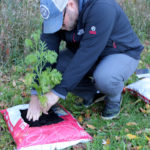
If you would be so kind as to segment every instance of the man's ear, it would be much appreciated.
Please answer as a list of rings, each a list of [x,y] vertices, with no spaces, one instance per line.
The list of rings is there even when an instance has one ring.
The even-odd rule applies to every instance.
[[[74,0],[69,0],[68,2],[68,6],[69,8],[74,10],[76,6],[76,4]]]

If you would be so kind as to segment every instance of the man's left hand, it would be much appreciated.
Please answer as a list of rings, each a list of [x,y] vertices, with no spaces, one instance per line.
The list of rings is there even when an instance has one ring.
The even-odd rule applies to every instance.
[[[52,92],[50,92],[46,94],[45,95],[47,99],[47,104],[46,102],[45,107],[42,107],[42,111],[44,114],[48,114],[48,110],[54,105],[58,102],[59,98],[59,96],[58,96]]]

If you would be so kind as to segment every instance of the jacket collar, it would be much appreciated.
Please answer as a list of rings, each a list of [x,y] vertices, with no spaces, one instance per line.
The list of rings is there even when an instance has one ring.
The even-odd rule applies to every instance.
[[[84,5],[90,0],[80,0],[78,1],[79,5],[79,12],[81,12],[83,7],[84,7]]]

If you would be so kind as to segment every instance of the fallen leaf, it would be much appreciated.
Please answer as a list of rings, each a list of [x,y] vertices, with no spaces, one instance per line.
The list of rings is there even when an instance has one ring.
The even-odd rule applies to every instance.
[[[21,95],[23,97],[28,97],[27,93],[26,92],[22,92]]]
[[[138,137],[136,135],[128,134],[126,135],[130,140],[135,139]]]
[[[146,109],[145,111],[144,109],[140,107],[140,111],[143,113],[146,113]]]
[[[31,68],[27,68],[26,71],[32,71],[32,69]]]
[[[16,87],[16,83],[14,79],[12,85],[13,83],[13,87]]]
[[[115,139],[118,141],[120,141],[121,137],[117,136],[115,136]]]
[[[149,137],[145,135],[146,139],[149,141],[150,141],[150,137]]]
[[[25,79],[21,77],[17,80],[22,82],[25,83]]]
[[[104,140],[103,138],[102,143],[104,145],[109,145],[110,143],[110,139]]]
[[[150,105],[148,104],[146,104],[145,107],[148,111],[150,109]]]
[[[19,89],[24,90],[27,88],[23,85],[19,85]]]
[[[126,127],[125,132],[129,132],[129,131]]]
[[[84,117],[80,116],[78,118],[79,123],[82,123],[83,122],[83,118]]]
[[[87,127],[94,130],[95,129],[97,128],[92,125],[88,124],[87,123]]]
[[[94,138],[96,138],[96,136],[98,135],[94,134]]]
[[[134,122],[129,122],[125,124],[128,126],[133,126],[136,125],[134,126],[138,125]]]
[[[135,133],[137,134],[142,134],[143,132],[143,130],[140,130]]]

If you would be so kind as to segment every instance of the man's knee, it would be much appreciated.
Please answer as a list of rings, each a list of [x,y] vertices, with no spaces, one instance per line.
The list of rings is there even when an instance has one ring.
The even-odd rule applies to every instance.
[[[97,88],[98,89],[102,92],[106,94],[113,95],[111,94],[116,94],[121,91],[124,85],[123,81],[122,81],[116,76],[112,74],[108,73],[104,72],[106,71],[100,72],[96,71],[95,70],[94,75],[95,84]]]

